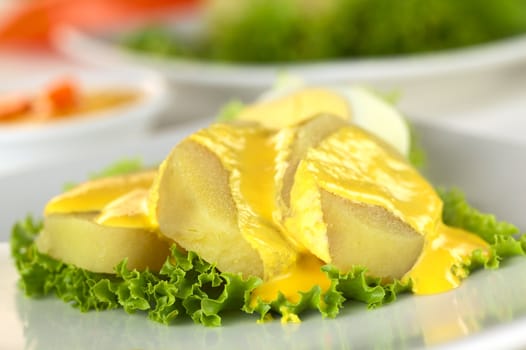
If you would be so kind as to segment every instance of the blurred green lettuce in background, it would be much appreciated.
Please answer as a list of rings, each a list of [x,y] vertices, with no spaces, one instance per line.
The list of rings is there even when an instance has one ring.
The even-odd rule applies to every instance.
[[[526,0],[337,0],[324,1],[308,0],[250,0],[236,1],[214,0],[205,12],[203,31],[199,36],[199,40],[189,40],[176,32],[163,27],[154,25],[129,34],[123,40],[123,45],[131,49],[163,56],[175,56],[231,62],[281,62],[396,55],[438,51],[483,43],[514,36],[526,32]]]

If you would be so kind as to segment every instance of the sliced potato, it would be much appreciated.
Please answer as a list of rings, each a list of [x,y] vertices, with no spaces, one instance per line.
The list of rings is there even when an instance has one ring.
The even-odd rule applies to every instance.
[[[305,88],[272,100],[268,100],[251,105],[242,110],[237,117],[239,120],[256,122],[269,129],[279,129],[294,126],[304,122],[320,114],[330,114],[349,121],[351,113],[349,104],[345,96],[327,89],[317,88]]]
[[[133,190],[140,189],[148,189],[152,184],[157,172],[156,170],[149,170],[125,175],[109,177],[85,182],[51,199],[47,204],[45,208],[45,214],[81,212],[86,212],[99,211],[107,204],[121,196]]]
[[[156,222],[151,222],[148,204],[149,194],[149,190],[143,189],[137,189],[131,191],[128,193],[119,197],[106,205],[96,217],[95,222],[101,225],[107,226],[137,228],[152,230],[157,229]]]
[[[38,250],[62,261],[90,271],[104,273],[113,273],[115,266],[125,258],[128,259],[128,268],[142,270],[148,268],[154,272],[159,270],[169,254],[169,248],[172,243],[165,238],[161,238],[157,233],[142,229],[103,226],[94,222],[95,214],[89,213],[81,214],[54,214],[46,216],[44,220],[44,227],[36,242]]]
[[[196,252],[207,261],[215,263],[221,271],[232,272],[239,272],[246,276],[250,275],[259,276],[267,279],[286,270],[296,260],[296,253],[282,236],[271,220],[275,205],[274,171],[275,151],[272,145],[272,133],[258,127],[221,124],[215,124],[191,136],[175,147],[166,161],[160,176],[157,210],[157,216],[161,232],[174,240],[184,248]]]
[[[280,209],[287,212],[290,205],[290,192],[298,164],[304,157],[308,150],[318,145],[325,138],[340,128],[350,124],[341,118],[334,115],[327,114],[323,114],[310,119],[292,128],[293,138],[290,143],[285,145],[280,151],[280,156],[277,156],[283,158],[282,162],[285,169],[282,175],[276,175],[277,186],[280,190],[278,201],[285,207]],[[291,132],[288,130],[284,129],[281,133]]]
[[[347,271],[354,265],[362,265],[367,267],[369,273],[374,276],[401,278],[415,263],[423,248],[424,237],[408,225],[382,207],[355,203],[321,189],[321,201],[324,219],[327,224],[327,235],[330,257],[333,264],[343,271]]]
[[[344,271],[356,264],[366,266],[371,274],[381,277],[400,277],[411,268],[421,252],[425,235],[433,234],[441,214],[441,202],[431,185],[393,149],[358,127],[348,126],[339,129],[321,142],[318,146],[309,150],[298,166],[291,191],[290,202],[290,215],[285,218],[285,226],[289,234],[306,249],[327,263],[331,263]]]
[[[251,247],[243,238],[237,225],[237,210],[230,191],[229,180],[229,175],[217,157],[205,147],[190,140],[186,140],[175,147],[167,159],[163,170],[160,175],[157,209],[157,217],[161,233],[174,240],[185,249],[197,252],[205,260],[216,264],[221,271],[234,272],[240,272],[246,275],[263,276],[262,262],[256,250]]]

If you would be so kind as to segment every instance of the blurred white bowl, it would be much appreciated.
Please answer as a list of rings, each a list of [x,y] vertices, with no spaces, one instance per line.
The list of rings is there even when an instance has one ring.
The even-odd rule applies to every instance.
[[[126,64],[146,66],[161,72],[168,80],[184,104],[172,115],[173,121],[210,115],[229,99],[252,100],[271,86],[282,71],[301,77],[307,84],[339,84],[343,83],[364,84],[382,90],[396,90],[402,95],[401,108],[406,114],[424,117],[444,116],[451,112],[457,114],[461,111],[488,99],[489,94],[506,94],[504,87],[514,85],[510,80],[515,74],[507,71],[521,64],[526,64],[526,35],[472,47],[426,54],[369,59],[327,61],[314,63],[253,65],[241,64],[225,64],[184,59],[157,57],[153,55],[136,53],[123,48],[114,41],[119,33],[85,33],[70,27],[63,27],[56,32],[55,43],[62,52],[78,61],[101,65]]]
[[[274,82],[276,75],[283,71],[300,76],[308,83],[328,83],[352,81],[369,81],[425,78],[483,70],[516,62],[526,59],[526,35],[469,47],[429,53],[387,57],[352,59],[299,63],[255,64],[235,64],[201,61],[175,57],[170,58],[132,51],[121,46],[115,40],[119,33],[110,33],[95,35],[82,32],[71,27],[62,27],[56,33],[55,41],[59,48],[70,56],[80,60],[100,64],[115,62],[141,63],[160,70],[171,80],[183,83],[190,82],[221,87],[258,87],[265,88]]]
[[[52,70],[42,74],[12,81],[6,80],[0,81],[0,94],[15,92],[37,93],[50,83],[61,77],[73,77],[83,91],[95,90],[136,91],[140,97],[135,101],[120,106],[104,108],[98,111],[86,113],[82,117],[74,115],[64,119],[42,124],[0,124],[0,172],[5,172],[63,157],[70,157],[87,149],[102,151],[128,139],[139,137],[149,132],[159,115],[167,105],[167,89],[163,79],[155,72],[143,69],[108,69],[70,68]]]

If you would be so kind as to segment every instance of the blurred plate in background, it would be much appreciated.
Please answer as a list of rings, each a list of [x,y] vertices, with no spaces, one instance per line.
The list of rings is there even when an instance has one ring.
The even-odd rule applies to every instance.
[[[397,91],[401,96],[401,108],[407,115],[416,115],[421,118],[436,117],[444,118],[451,114],[458,114],[482,103],[487,103],[525,83],[526,77],[522,72],[526,61],[526,35],[467,48],[418,55],[356,60],[322,61],[315,63],[255,65],[210,63],[186,59],[164,58],[129,51],[120,45],[117,38],[123,33],[85,33],[70,27],[63,27],[55,34],[55,42],[58,48],[68,56],[80,61],[104,66],[119,64],[141,65],[155,69],[167,78],[183,102],[172,116],[172,121],[214,114],[229,99],[251,101],[274,83],[278,75],[284,72],[298,76],[311,84],[362,83],[382,90]]]
[[[0,95],[7,95],[15,93],[37,96],[43,88],[51,82],[64,77],[73,79],[80,88],[81,94],[97,93],[99,100],[93,103],[101,103],[100,99],[111,99],[111,93],[124,91],[132,96],[129,101],[119,104],[103,106],[90,110],[84,111],[45,122],[12,122],[0,124],[0,172],[8,172],[35,163],[40,163],[74,155],[87,149],[103,151],[124,140],[136,138],[149,132],[159,114],[166,106],[167,101],[166,88],[162,78],[155,72],[142,69],[92,69],[80,67],[76,69],[56,69],[23,79],[4,80],[0,82]]]
[[[265,88],[274,83],[277,75],[283,71],[300,76],[308,83],[333,83],[353,81],[389,81],[419,79],[432,79],[440,76],[483,71],[508,65],[526,60],[526,35],[465,48],[428,53],[386,57],[332,60],[302,63],[237,64],[172,57],[168,58],[152,54],[132,51],[122,46],[119,40],[123,34],[118,32],[96,33],[92,34],[78,30],[72,27],[63,27],[56,32],[55,43],[67,55],[82,61],[98,64],[109,64],[117,62],[123,62],[147,65],[160,70],[172,81],[184,83],[197,83],[207,86],[230,87]]]

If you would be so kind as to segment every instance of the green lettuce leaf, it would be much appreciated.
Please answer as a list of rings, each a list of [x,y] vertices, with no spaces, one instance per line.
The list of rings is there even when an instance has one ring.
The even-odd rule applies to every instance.
[[[220,122],[224,122],[231,121],[236,119],[239,113],[245,106],[245,105],[242,101],[238,100],[233,100],[223,105],[225,106],[222,106],[216,118],[216,121]]]
[[[124,158],[113,163],[109,165],[105,168],[98,172],[90,174],[89,179],[97,179],[107,177],[128,174],[146,169],[141,158]],[[63,187],[63,191],[68,191],[78,184],[74,182],[67,182]]]
[[[280,292],[275,300],[268,302],[258,299],[256,305],[247,305],[244,311],[260,313],[260,322],[272,319],[271,313],[281,316],[282,322],[298,322],[300,314],[308,310],[318,310],[323,317],[335,318],[347,300],[362,302],[370,309],[395,301],[397,294],[410,291],[411,287],[410,280],[404,283],[397,280],[387,283],[382,283],[380,279],[366,275],[367,269],[361,266],[356,266],[346,273],[342,273],[335,267],[331,265],[326,265],[321,268],[331,281],[329,289],[323,293],[319,285],[306,292],[299,292],[300,297],[297,302],[292,302],[286,299]]]
[[[505,222],[500,222],[491,214],[485,214],[470,206],[466,200],[465,196],[460,190],[456,189],[447,190],[438,188],[438,192],[444,204],[443,215],[443,221],[448,225],[461,228],[475,233],[489,243],[495,243],[498,238],[512,237],[520,232],[518,228],[512,224]]]
[[[408,125],[410,136],[409,152],[408,157],[408,161],[415,167],[420,169],[425,166],[426,162],[426,153],[424,149],[421,144],[420,140],[416,131],[412,123],[406,118],[406,122]]]
[[[111,164],[105,168],[98,172],[90,174],[90,179],[97,179],[101,178],[114,176],[128,174],[146,169],[141,158],[124,158]]]
[[[157,56],[178,57],[225,62],[265,63],[331,60],[346,58],[377,57],[424,52],[431,52],[483,43],[520,34],[526,32],[526,4],[521,0],[462,0],[430,0],[424,1],[412,0],[396,1],[374,0],[337,0],[317,2],[307,6],[302,1],[280,0],[247,0],[232,6],[212,6],[208,8],[198,31],[193,32],[173,30],[172,26],[148,25],[125,35],[120,40],[123,46],[133,50]]]
[[[364,267],[356,266],[347,273],[342,273],[332,265],[323,266],[322,270],[332,282],[325,293],[319,286],[314,286],[311,290],[300,292],[297,302],[288,301],[281,293],[273,301],[251,300],[251,292],[263,282],[255,277],[244,279],[239,275],[221,272],[192,252],[183,253],[174,246],[160,272],[129,270],[125,260],[116,266],[115,274],[93,273],[58,261],[44,254],[38,253],[34,241],[42,226],[40,222],[29,217],[14,225],[11,238],[11,252],[20,275],[20,286],[29,297],[40,297],[53,294],[81,311],[96,310],[106,310],[120,308],[129,313],[144,312],[150,320],[170,325],[177,319],[189,319],[206,326],[221,326],[222,314],[231,311],[259,314],[259,321],[265,321],[277,316],[284,322],[297,322],[307,310],[316,310],[324,317],[335,317],[344,306],[347,300],[364,303],[367,308],[374,308],[396,300],[397,295],[411,290],[410,282],[394,281],[387,283],[368,275]],[[511,224],[497,221],[493,215],[481,213],[467,203],[463,194],[457,190],[439,190],[444,203],[443,218],[446,224],[466,229],[478,235],[490,244],[491,254],[487,255],[478,250],[474,252],[465,266],[459,267],[459,274],[468,274],[478,268],[496,268],[502,260],[511,256],[526,255],[526,235],[519,235],[519,230]]]
[[[479,251],[474,252],[467,267],[469,271],[482,267],[489,268],[498,268],[499,262],[508,257],[526,255],[526,235],[522,234],[518,228],[513,224],[502,221],[498,221],[494,215],[480,212],[469,204],[466,199],[464,194],[458,189],[438,189],[438,192],[444,203],[442,219],[448,225],[464,229],[477,235],[490,244],[491,255],[488,256]]]
[[[115,275],[90,272],[58,261],[37,251],[34,241],[42,225],[30,217],[15,224],[11,238],[11,252],[20,275],[19,284],[28,297],[41,297],[52,294],[82,311],[95,310],[99,311],[120,308],[130,314],[140,311],[147,312],[148,317],[154,321],[170,324],[180,315],[189,316],[194,322],[209,326],[217,326],[221,324],[221,313],[230,310],[241,310],[248,301],[251,291],[262,281],[255,277],[244,279],[239,275],[219,272],[213,265],[206,262],[193,253],[183,254],[174,247],[158,275],[148,271],[129,270],[126,266],[126,259],[116,266]]]

